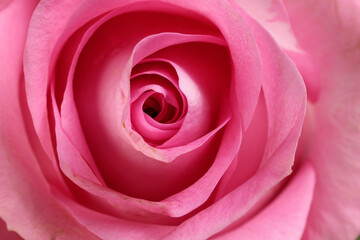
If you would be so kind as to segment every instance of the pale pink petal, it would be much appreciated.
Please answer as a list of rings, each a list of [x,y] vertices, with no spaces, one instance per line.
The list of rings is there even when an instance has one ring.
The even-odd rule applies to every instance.
[[[290,24],[289,21],[286,10],[283,8],[281,0],[262,0],[258,1],[236,0],[229,0],[237,4],[249,15],[255,19],[269,32],[279,45],[281,47],[287,50],[296,51],[294,52],[302,53],[303,51],[299,46],[296,38],[295,37]]]
[[[295,33],[302,47],[313,56],[318,66],[317,70],[321,76],[322,88],[318,101],[313,107],[314,131],[313,147],[309,155],[317,174],[318,180],[315,187],[315,193],[304,238],[313,240],[324,239],[355,239],[360,234],[360,183],[359,179],[360,173],[360,124],[360,67],[360,17],[359,13],[360,9],[359,1],[308,1],[284,1],[287,10]]]
[[[320,91],[320,80],[316,70],[316,64],[311,56],[307,52],[303,50],[295,36],[286,11],[281,0],[264,0],[258,1],[236,0],[229,0],[230,3],[239,5],[248,14],[261,24],[272,36],[276,41],[286,52],[296,64],[301,73],[306,84],[309,99],[312,101],[316,101]],[[302,17],[306,18],[306,15]]]
[[[294,61],[302,76],[304,80],[305,86],[306,84],[307,94],[308,98],[310,101],[315,103],[318,99],[319,95],[321,91],[321,77],[318,71],[318,65],[314,59],[312,55],[307,52],[301,52],[301,53],[293,51],[287,50],[286,52],[290,58]]]
[[[263,210],[251,219],[243,224],[217,236],[210,239],[219,239],[224,240],[229,239],[249,239],[253,240],[274,239],[278,240],[301,239],[301,237],[305,228],[313,194],[315,183],[315,172],[311,165],[303,165],[294,176],[288,178],[288,184],[276,198]]]

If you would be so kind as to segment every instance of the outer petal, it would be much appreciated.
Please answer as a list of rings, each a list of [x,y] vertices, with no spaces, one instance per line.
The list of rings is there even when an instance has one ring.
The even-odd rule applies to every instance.
[[[242,0],[234,0],[237,4],[245,10],[248,14],[254,18],[268,31],[281,47],[285,49],[290,50],[297,52],[302,52],[302,49],[299,48],[297,41],[292,31],[287,15],[282,6],[281,0],[258,0],[254,1]]]
[[[360,183],[359,179],[360,173],[360,93],[360,7],[359,1],[311,0],[298,1],[292,0],[285,0],[284,2],[296,35],[302,47],[313,55],[318,65],[323,84],[318,103],[314,105],[315,132],[314,146],[310,154],[318,179],[315,189],[315,194],[304,239],[354,239],[360,234]]]
[[[285,240],[300,239],[305,228],[306,223],[306,219],[308,215],[313,194],[313,191],[315,183],[315,173],[313,168],[308,164],[303,166],[295,176],[289,179],[289,184],[276,198],[272,203],[268,205],[265,209],[243,225],[235,229],[213,239],[246,239],[257,240],[268,239]]]
[[[0,159],[0,215],[7,223],[9,229],[16,231],[26,239],[97,239],[78,224],[58,205],[50,193],[45,181],[41,174],[28,138],[34,135],[29,114],[26,107],[22,69],[22,56],[27,29],[30,17],[37,1],[21,0],[13,2],[0,12],[0,34],[1,38],[0,47]],[[31,138],[33,143],[38,140]]]
[[[320,82],[316,70],[316,65],[312,57],[301,48],[296,38],[295,37],[286,11],[281,0],[257,0],[253,1],[243,0],[227,0],[230,2],[236,3],[255,19],[269,32],[279,45],[282,49],[283,48],[296,64],[301,73],[306,84],[309,99],[312,101],[316,101],[320,90]]]

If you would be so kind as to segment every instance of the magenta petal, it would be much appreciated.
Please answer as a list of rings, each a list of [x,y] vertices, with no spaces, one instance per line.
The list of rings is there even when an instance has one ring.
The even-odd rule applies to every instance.
[[[172,90],[170,93],[175,96],[177,95],[179,96],[175,97],[176,101],[172,101],[173,105],[176,109],[175,115],[173,120],[166,122],[166,124],[162,124],[155,120],[160,119],[161,114],[154,119],[150,119],[149,117],[146,117],[152,125],[157,127],[161,129],[179,129],[183,121],[183,118],[187,112],[187,100],[179,86],[179,81],[177,72],[171,62],[165,59],[157,58],[146,58],[139,64],[134,67],[132,73],[133,73],[132,78],[143,75],[143,76],[150,75],[157,76],[164,78],[168,80],[166,84],[167,85],[166,89],[167,91]],[[131,93],[132,101],[137,97],[132,93]],[[133,92],[135,86],[132,83],[131,92]],[[146,84],[142,83],[139,87]]]
[[[1,219],[0,220],[0,237],[1,239],[12,240],[24,240],[17,233],[8,229],[5,222]]]

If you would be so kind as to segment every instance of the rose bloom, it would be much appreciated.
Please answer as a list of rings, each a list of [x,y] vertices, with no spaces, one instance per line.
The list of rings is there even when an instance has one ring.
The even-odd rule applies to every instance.
[[[139,0],[76,0],[66,1],[44,0],[1,0],[0,6],[0,195],[1,239],[247,239],[316,239],[356,239],[360,233],[360,3],[354,0]]]

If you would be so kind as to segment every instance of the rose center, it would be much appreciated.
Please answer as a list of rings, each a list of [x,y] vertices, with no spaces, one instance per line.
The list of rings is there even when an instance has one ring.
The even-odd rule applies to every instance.
[[[133,67],[131,75],[131,116],[132,128],[140,134],[148,144],[155,146],[160,145],[165,142],[177,133],[181,126],[187,111],[187,101],[179,86],[178,77],[177,73],[173,66],[165,60],[157,59],[145,59]]]
[[[164,99],[164,95],[159,93],[155,93],[153,94],[147,98],[144,103],[142,108],[144,113],[145,113],[158,122],[163,123],[165,123],[174,120],[176,110],[174,106],[169,103]]]

